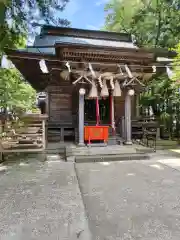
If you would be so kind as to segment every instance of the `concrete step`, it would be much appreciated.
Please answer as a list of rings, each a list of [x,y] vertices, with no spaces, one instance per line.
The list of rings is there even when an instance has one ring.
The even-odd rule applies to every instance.
[[[48,138],[48,142],[55,143],[61,142],[60,141],[61,139],[57,137],[48,137],[47,140]]]
[[[140,154],[135,153],[137,154],[123,154],[109,155],[105,155],[97,156],[99,155],[93,156],[76,156],[75,155],[74,160],[76,163],[80,163],[97,162],[103,162],[120,161],[137,160],[149,160],[151,157],[147,154]],[[70,158],[67,158],[67,161],[72,161],[72,157],[68,157]]]
[[[118,156],[123,155],[123,156],[127,154],[127,155],[136,154],[152,154],[153,150],[149,148],[147,148],[140,146],[124,146],[115,145],[111,146],[107,146],[103,147],[104,146],[94,147],[86,147],[88,146],[82,147],[66,147],[65,151],[66,157],[74,156],[76,157],[83,156],[81,157],[93,156],[91,157],[98,156],[103,156],[107,155],[108,156],[116,155]]]
[[[65,158],[65,153],[64,149],[47,149],[46,152],[48,154],[56,154],[63,155]]]
[[[46,150],[46,153],[49,154],[59,154],[65,156],[65,147],[60,145],[59,142],[57,143],[52,143],[51,142],[52,146],[48,146]]]
[[[51,161],[64,162],[64,159],[62,155],[54,153],[48,153],[46,159],[48,160],[46,161]]]

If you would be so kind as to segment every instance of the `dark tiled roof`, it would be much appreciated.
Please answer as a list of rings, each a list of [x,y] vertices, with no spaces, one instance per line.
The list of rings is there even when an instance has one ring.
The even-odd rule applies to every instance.
[[[44,25],[41,30],[41,34],[44,35],[49,35],[64,36],[79,37],[84,38],[88,38],[106,40],[117,41],[132,42],[132,39],[130,34],[125,33],[121,33],[104,31],[91,30],[72,28],[63,27],[59,27]]]

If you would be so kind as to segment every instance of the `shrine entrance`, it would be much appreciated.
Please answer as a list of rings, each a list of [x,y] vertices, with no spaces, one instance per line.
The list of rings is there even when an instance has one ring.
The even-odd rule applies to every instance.
[[[54,141],[63,142],[66,136],[72,136],[75,140],[78,146],[84,146],[85,141],[92,142],[90,141],[99,140],[107,144],[110,137],[116,140],[116,125],[115,127],[116,118],[122,117],[122,121],[121,126],[123,134],[123,142],[128,145],[132,145],[131,132],[131,120],[133,117],[132,107],[134,107],[133,96],[144,90],[148,81],[156,71],[156,62],[157,54],[150,49],[142,49],[137,47],[133,42],[130,35],[126,34],[107,32],[82,30],[67,28],[55,28],[50,26],[46,26],[42,28],[42,33],[39,45],[41,48],[42,52],[37,53],[37,42],[33,47],[23,50],[16,50],[6,49],[6,53],[16,67],[37,91],[46,91],[48,96],[47,98],[48,120],[47,126],[48,136],[48,141]],[[48,52],[43,41],[47,42],[47,38],[52,38],[52,43]],[[60,41],[58,39],[71,37],[71,41],[68,40]]]
[[[99,104],[100,122],[102,124],[110,124],[110,98],[108,97],[104,99],[99,99]],[[85,122],[86,124],[91,123],[96,123],[96,100],[94,99],[85,99],[85,108],[84,106],[85,114]]]

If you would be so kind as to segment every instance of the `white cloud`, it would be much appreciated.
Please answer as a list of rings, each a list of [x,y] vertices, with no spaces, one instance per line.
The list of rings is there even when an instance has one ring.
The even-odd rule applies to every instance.
[[[69,20],[71,20],[72,17],[81,9],[81,5],[79,4],[78,0],[72,0],[68,2],[65,9],[61,14],[61,17],[63,17]]]
[[[95,4],[96,6],[100,6],[105,4],[109,2],[109,0],[98,0]]]
[[[101,30],[104,25],[104,23],[102,22],[96,24],[95,25],[93,24],[88,24],[86,25],[86,29],[93,30]]]
[[[97,26],[92,25],[88,25],[87,24],[86,29],[93,30],[99,30],[99,27]]]

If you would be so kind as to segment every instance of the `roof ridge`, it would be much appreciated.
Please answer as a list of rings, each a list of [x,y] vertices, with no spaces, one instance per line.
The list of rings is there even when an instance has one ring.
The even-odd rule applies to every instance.
[[[66,36],[76,37],[85,38],[90,38],[102,40],[121,41],[129,42],[133,43],[131,34],[125,33],[112,32],[108,31],[94,30],[82,29],[66,27],[59,27],[47,25],[43,25],[41,29],[41,34],[39,35],[47,35]]]

